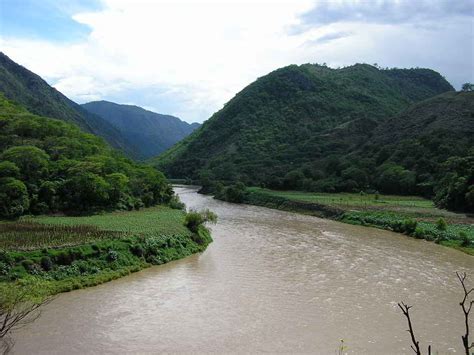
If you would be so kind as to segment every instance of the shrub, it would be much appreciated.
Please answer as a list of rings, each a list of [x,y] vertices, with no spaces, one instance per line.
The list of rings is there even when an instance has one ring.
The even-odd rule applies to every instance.
[[[138,257],[143,257],[144,253],[144,249],[143,248],[140,244],[135,244],[130,247],[132,254]]]
[[[444,233],[439,233],[437,237],[435,238],[434,242],[438,244],[443,241],[446,241],[447,239],[446,234]]]
[[[180,201],[179,196],[175,195],[173,195],[169,202],[169,207],[171,207],[173,209],[184,210],[186,206],[185,205],[184,203]]]
[[[472,242],[470,238],[469,237],[466,232],[462,231],[459,234],[459,235],[461,242],[461,246],[464,247],[468,247],[470,246]]]
[[[23,260],[21,264],[22,264],[22,265],[25,269],[26,270],[29,272],[33,270],[34,266],[34,262],[32,260],[28,259],[24,260]]]
[[[107,253],[106,259],[108,262],[112,262],[117,260],[119,256],[118,252],[114,250],[109,250]]]
[[[404,229],[405,233],[410,235],[414,233],[417,227],[417,221],[412,219],[408,219],[404,221]]]
[[[45,271],[49,271],[52,269],[53,265],[53,263],[50,257],[48,256],[43,256],[41,259],[40,263],[43,270]]]
[[[70,254],[66,252],[62,251],[64,252],[60,252],[56,257],[56,260],[57,264],[62,265],[70,265],[72,262],[73,261]]]
[[[437,220],[436,224],[436,228],[440,231],[446,231],[447,227],[447,222],[441,217]]]
[[[416,227],[414,232],[413,235],[415,238],[420,239],[424,239],[426,236],[425,231],[424,229],[420,227]]]
[[[0,276],[6,276],[9,272],[11,268],[11,266],[2,261],[0,261]]]
[[[185,221],[185,225],[191,232],[196,233],[198,232],[200,226],[207,222],[216,223],[217,219],[217,215],[210,211],[211,210],[206,209],[206,210],[200,212],[193,210],[186,214]]]

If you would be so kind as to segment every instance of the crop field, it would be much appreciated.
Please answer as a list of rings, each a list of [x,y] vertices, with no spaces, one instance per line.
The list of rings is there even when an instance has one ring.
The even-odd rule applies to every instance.
[[[155,207],[147,208],[136,211],[120,211],[96,215],[75,217],[62,217],[48,216],[28,217],[22,220],[33,221],[39,223],[53,225],[71,226],[74,225],[84,225],[95,226],[101,230],[116,231],[142,234],[142,233],[169,234],[187,234],[188,231],[184,225],[184,212],[164,206],[157,206]]]
[[[0,249],[11,250],[28,250],[51,247],[55,248],[78,245],[99,240],[119,238],[126,236],[135,236],[148,234],[159,235],[188,235],[189,231],[184,225],[184,212],[162,206],[158,206],[137,211],[130,211],[107,213],[98,215],[75,217],[41,216],[33,217],[29,216],[21,218],[18,222],[0,222]]]
[[[436,208],[431,200],[415,196],[405,196],[374,194],[344,193],[316,193],[296,191],[278,191],[254,187],[250,187],[247,191],[260,193],[285,198],[290,200],[314,203],[338,207],[345,210],[378,211],[379,210],[397,212],[407,216],[417,217],[426,220],[433,220],[437,218],[442,217],[455,223],[469,224],[474,222],[474,218],[470,218],[464,215]]]

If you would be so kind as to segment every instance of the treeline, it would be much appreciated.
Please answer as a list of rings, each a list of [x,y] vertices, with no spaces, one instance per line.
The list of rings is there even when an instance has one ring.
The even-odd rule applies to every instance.
[[[61,212],[69,214],[82,214],[108,209],[138,209],[142,207],[170,201],[173,193],[163,174],[151,167],[134,163],[108,147],[101,138],[83,132],[75,126],[58,120],[33,115],[20,106],[0,96],[0,218],[15,218],[24,214],[37,214]]]
[[[245,186],[257,186],[280,190],[297,190],[313,192],[357,192],[408,195],[419,195],[432,199],[438,207],[466,212],[474,211],[474,150],[472,146],[459,141],[459,147],[466,150],[467,154],[463,156],[452,156],[439,163],[434,160],[429,160],[430,155],[427,148],[421,145],[416,141],[407,141],[401,147],[395,148],[389,156],[384,156],[386,149],[372,154],[342,157],[338,156],[331,156],[316,163],[305,163],[300,167],[281,175],[276,172],[268,172],[262,181],[246,180],[246,184],[239,181],[221,180],[211,172],[205,170],[201,172],[201,182],[204,187],[204,192],[218,193],[218,198],[232,202],[242,202]]]

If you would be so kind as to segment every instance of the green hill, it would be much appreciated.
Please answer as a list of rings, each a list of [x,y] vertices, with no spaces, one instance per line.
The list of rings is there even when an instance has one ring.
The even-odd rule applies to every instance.
[[[257,80],[239,93],[191,135],[154,160],[153,163],[163,169],[170,177],[232,181],[241,181],[249,185],[264,185],[275,188],[289,187],[284,178],[289,172],[307,179],[306,185],[313,184],[312,188],[325,188],[316,185],[326,177],[334,158],[346,155],[367,140],[379,123],[405,109],[413,103],[453,89],[451,85],[438,73],[427,69],[401,69],[383,70],[363,63],[340,69],[332,69],[325,66],[307,64],[299,66],[294,65],[279,69]]]
[[[86,110],[79,105],[69,99],[61,93],[47,84],[42,78],[20,65],[16,63],[4,54],[0,52],[0,92],[4,94],[7,99],[14,101],[26,108],[32,113],[43,116],[52,117],[71,123],[78,125],[83,131],[97,135],[105,139],[111,146],[124,152],[131,157],[136,157],[139,155],[136,145],[131,141],[126,140],[119,131],[104,119]]]
[[[187,136],[193,131],[201,125],[197,124],[189,124],[173,116],[160,114],[146,110],[140,107],[129,105],[122,105],[105,101],[97,101],[88,103],[82,105],[83,108],[90,112],[99,116],[118,129],[127,140],[134,142],[138,149],[141,157],[146,158],[150,158],[159,154]]]
[[[75,125],[58,120],[34,115],[19,105],[7,100],[0,94],[0,218],[15,218],[24,214],[36,214],[62,212],[72,214],[79,214],[112,209],[133,209],[170,201],[172,192],[163,174],[151,167],[134,163],[109,147],[101,138],[83,132]]]

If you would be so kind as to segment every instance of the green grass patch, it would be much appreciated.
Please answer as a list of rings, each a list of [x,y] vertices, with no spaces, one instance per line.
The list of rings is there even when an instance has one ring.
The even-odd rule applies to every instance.
[[[255,187],[251,187],[247,189],[251,192],[256,192],[284,198],[297,201],[317,203],[342,207],[366,207],[389,208],[397,207],[416,208],[435,208],[432,201],[420,197],[412,196],[381,195],[377,194],[341,193],[316,193],[296,191],[277,191]]]

